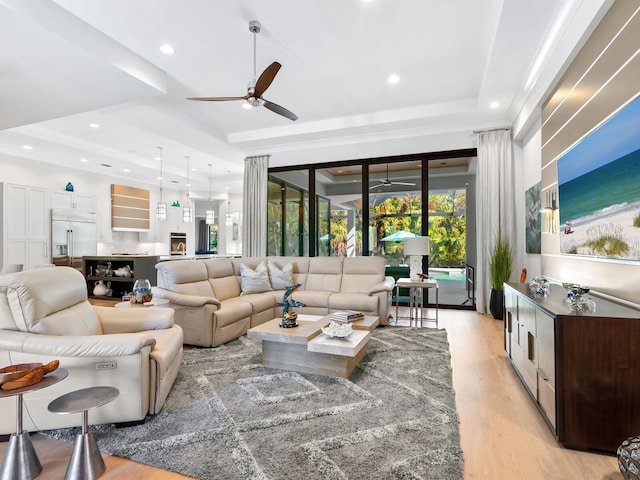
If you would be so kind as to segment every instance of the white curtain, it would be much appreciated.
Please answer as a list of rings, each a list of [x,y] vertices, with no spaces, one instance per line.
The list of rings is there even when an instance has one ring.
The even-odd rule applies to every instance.
[[[477,289],[476,306],[478,312],[488,313],[488,306],[491,287],[489,261],[490,252],[494,244],[496,234],[500,231],[510,242],[512,249],[516,247],[514,174],[513,159],[513,152],[510,129],[498,129],[496,130],[477,132],[477,148],[478,154],[476,192],[477,250],[476,285]]]
[[[243,201],[242,255],[245,257],[250,256],[266,256],[267,228],[267,188],[269,155],[253,156],[245,158]]]

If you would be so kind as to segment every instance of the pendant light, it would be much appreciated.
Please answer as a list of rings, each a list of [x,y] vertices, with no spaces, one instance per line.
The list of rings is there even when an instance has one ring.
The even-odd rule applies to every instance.
[[[205,215],[205,223],[208,225],[213,225],[215,221],[215,217],[214,212],[211,195],[211,164],[208,164],[209,168],[209,208],[206,210]]]
[[[167,204],[163,202],[163,155],[162,151],[163,151],[162,147],[158,147],[160,154],[160,178],[159,176],[160,184],[160,199],[156,207],[156,217],[158,221],[163,221],[167,219]]]
[[[193,210],[190,203],[189,196],[189,156],[185,156],[186,160],[187,167],[186,188],[187,186],[186,196],[186,200],[185,205],[183,209],[183,222],[188,223],[193,222]]]
[[[225,216],[225,225],[228,226],[232,226],[233,224],[234,217],[232,213],[231,212],[231,199],[229,195],[230,194],[227,194],[228,200],[228,207],[227,212]]]

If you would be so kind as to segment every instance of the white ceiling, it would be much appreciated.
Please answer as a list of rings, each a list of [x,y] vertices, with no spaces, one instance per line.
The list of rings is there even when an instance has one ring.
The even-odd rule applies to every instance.
[[[151,185],[157,184],[157,147],[162,146],[166,179],[185,184],[186,156],[190,156],[192,191],[209,194],[208,165],[212,164],[214,192],[241,191],[244,156],[270,152],[273,166],[461,148],[473,145],[473,129],[512,125],[526,105],[539,102],[555,75],[611,0],[237,0],[0,0],[0,153],[126,177],[146,178]],[[243,96],[253,75],[253,36],[247,27],[250,19],[262,22],[262,32],[257,35],[257,74],[275,60],[284,65],[264,96],[299,115],[295,123],[264,108],[244,110],[239,102],[191,102],[186,96]],[[158,50],[165,41],[176,49],[170,57]],[[389,74],[397,74],[401,80],[394,85],[387,84]]]

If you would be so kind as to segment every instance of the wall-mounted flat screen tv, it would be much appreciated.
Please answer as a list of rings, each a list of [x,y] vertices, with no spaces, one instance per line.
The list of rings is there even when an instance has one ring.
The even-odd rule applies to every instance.
[[[593,131],[557,160],[558,178],[558,195],[560,248],[562,253],[593,256],[640,260],[640,97],[638,97]]]

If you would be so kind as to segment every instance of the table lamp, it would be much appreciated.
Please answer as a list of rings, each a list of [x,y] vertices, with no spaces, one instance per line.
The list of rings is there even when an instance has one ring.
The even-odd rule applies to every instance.
[[[420,279],[422,272],[422,256],[430,254],[430,247],[429,236],[424,237],[410,237],[403,240],[404,255],[410,256],[410,278],[412,281],[416,281]]]

